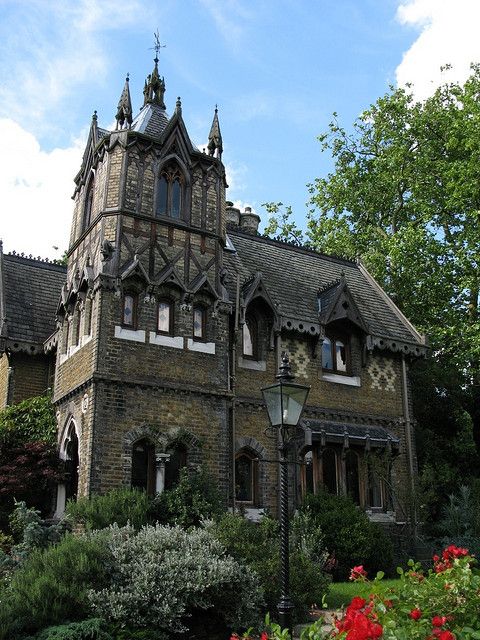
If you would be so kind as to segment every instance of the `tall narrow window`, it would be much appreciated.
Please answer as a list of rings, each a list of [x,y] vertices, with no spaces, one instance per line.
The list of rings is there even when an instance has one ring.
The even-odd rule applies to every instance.
[[[91,221],[93,202],[93,196],[94,192],[93,188],[94,182],[93,176],[89,182],[85,196],[82,229],[82,234],[89,226]]]
[[[256,502],[257,474],[257,461],[250,453],[243,451],[236,456],[235,463],[235,474],[236,496],[236,501],[253,504]]]
[[[79,466],[79,444],[78,439],[74,425],[71,424],[65,444],[65,456],[66,478],[66,499],[76,499],[78,490]]]
[[[308,451],[304,456],[304,487],[306,492],[310,493],[314,492],[313,467],[313,451]]]
[[[123,297],[123,301],[122,324],[126,327],[135,328],[136,320],[136,313],[137,297],[134,295],[129,293],[125,293]]]
[[[345,457],[346,485],[347,495],[349,495],[355,503],[360,504],[359,478],[359,472],[358,457],[356,453],[351,450],[348,450]]]
[[[326,448],[322,454],[322,468],[323,484],[328,493],[337,494],[337,459],[336,452],[330,448]]]
[[[156,206],[156,216],[169,216],[176,219],[181,219],[184,205],[184,180],[182,174],[176,165],[170,165],[163,169],[158,179],[157,185]]]
[[[206,311],[204,307],[198,306],[194,306],[193,311],[193,335],[194,339],[200,340],[204,340],[206,337]]]
[[[243,356],[247,358],[258,359],[258,337],[257,324],[255,318],[249,317],[251,318],[247,318],[243,326]]]
[[[377,473],[376,474],[374,470],[369,464],[368,469],[368,505],[372,508],[377,509],[381,509],[384,505],[384,498],[383,483]]]
[[[347,340],[343,338],[326,337],[323,342],[322,349],[322,368],[325,370],[343,374],[348,373],[350,366],[350,353],[349,344]]]
[[[165,473],[165,489],[172,489],[177,485],[180,479],[181,470],[187,465],[187,450],[185,446],[181,444],[178,444],[168,450],[170,457],[166,464]]]
[[[155,463],[155,449],[153,444],[145,438],[134,443],[132,453],[132,467],[131,484],[132,488],[136,488],[146,491],[148,495],[154,495],[155,491],[156,470]]]
[[[157,321],[157,332],[160,333],[173,335],[173,305],[171,301],[167,299],[160,299],[158,304]]]

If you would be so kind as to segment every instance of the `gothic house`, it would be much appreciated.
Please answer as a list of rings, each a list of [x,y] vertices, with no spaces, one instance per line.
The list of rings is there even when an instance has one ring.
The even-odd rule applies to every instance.
[[[180,98],[169,116],[164,101],[165,84],[157,60],[145,83],[143,107],[133,116],[128,77],[120,99],[114,132],[100,128],[94,114],[81,168],[75,178],[74,205],[67,268],[24,256],[0,254],[0,408],[52,387],[58,423],[58,452],[70,470],[67,481],[58,488],[56,514],[62,514],[67,497],[106,491],[116,486],[136,486],[152,494],[176,484],[181,467],[204,464],[216,480],[227,505],[240,504],[252,511],[277,508],[278,474],[276,443],[265,434],[268,421],[259,390],[273,382],[283,352],[288,352],[297,382],[312,385],[300,433],[291,450],[292,499],[323,487],[333,492],[350,494],[375,520],[404,523],[416,466],[408,376],[411,360],[425,355],[425,341],[373,279],[363,265],[264,237],[258,234],[259,217],[248,208],[241,212],[225,199],[227,186],[222,158],[222,137],[216,108],[206,151],[193,147],[183,119]]]

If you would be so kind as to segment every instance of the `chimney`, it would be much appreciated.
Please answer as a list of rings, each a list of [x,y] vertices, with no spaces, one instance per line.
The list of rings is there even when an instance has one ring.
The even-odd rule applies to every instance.
[[[251,207],[247,206],[244,212],[240,214],[240,228],[243,232],[248,233],[252,235],[257,235],[260,220],[260,216],[252,212]]]
[[[239,228],[240,220],[240,210],[233,206],[233,202],[229,201],[226,201],[226,223],[227,229],[231,229],[235,230]]]

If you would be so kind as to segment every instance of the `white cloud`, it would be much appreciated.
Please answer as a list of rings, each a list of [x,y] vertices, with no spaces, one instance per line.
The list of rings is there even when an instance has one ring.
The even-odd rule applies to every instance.
[[[234,50],[238,51],[245,38],[245,24],[253,15],[251,11],[238,0],[200,0],[205,9],[209,12],[214,22],[217,29],[225,40],[226,44]]]
[[[11,119],[0,119],[0,137],[3,142],[3,147],[10,151],[0,155],[0,191],[2,195],[2,210],[0,226],[0,236],[4,238],[4,252],[16,251],[57,259],[68,246],[73,207],[71,197],[74,187],[73,179],[81,164],[85,140],[79,139],[69,148],[57,148],[47,153],[42,151],[36,138]]]
[[[445,82],[456,81],[463,82],[468,76],[471,62],[480,62],[480,40],[478,36],[478,25],[480,21],[480,2],[476,0],[405,0],[398,6],[397,19],[402,25],[412,27],[420,31],[419,36],[406,53],[396,71],[397,84],[403,86],[407,83],[412,83],[415,96],[422,100],[432,94],[439,85]],[[441,72],[440,67],[450,63],[453,69]]]
[[[111,0],[81,0],[75,1],[30,0],[12,5],[14,9],[3,15],[0,25],[0,37],[2,44],[0,55],[0,69],[3,84],[0,88],[0,116],[13,118],[17,121],[28,123],[31,130],[53,126],[49,111],[58,110],[63,101],[82,89],[82,83],[89,81],[89,87],[103,80],[107,74],[110,53],[108,35],[109,31],[140,23],[146,24],[150,13],[149,3],[138,0],[130,0],[119,8],[118,3]]]

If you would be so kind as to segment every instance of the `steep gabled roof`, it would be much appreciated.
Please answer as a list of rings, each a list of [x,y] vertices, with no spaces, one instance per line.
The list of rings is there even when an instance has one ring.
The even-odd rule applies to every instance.
[[[224,263],[230,274],[229,283],[231,300],[235,299],[234,285],[236,268],[240,273],[240,282],[244,281],[253,273],[260,271],[264,282],[270,294],[278,303],[277,311],[281,319],[282,326],[299,330],[312,335],[319,334],[322,319],[319,315],[318,301],[319,291],[325,289],[325,303],[333,305],[345,288],[333,286],[343,281],[347,287],[348,296],[352,299],[364,325],[364,330],[369,332],[370,345],[422,355],[426,350],[425,340],[381,289],[363,266],[351,261],[320,254],[308,249],[237,231],[229,231],[229,237],[237,254],[225,250]]]
[[[31,353],[43,352],[43,343],[55,330],[56,311],[62,287],[66,279],[66,266],[13,254],[3,255],[0,249],[0,299],[2,300],[3,316],[0,320],[0,345],[2,350],[9,349]]]

